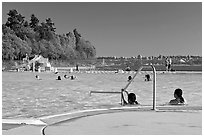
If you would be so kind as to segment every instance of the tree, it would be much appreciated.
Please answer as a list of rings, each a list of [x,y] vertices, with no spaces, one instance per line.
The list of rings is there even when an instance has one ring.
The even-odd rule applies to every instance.
[[[17,17],[18,22],[21,26],[24,22],[24,18],[26,17],[24,17],[20,14],[18,14]]]
[[[12,11],[11,9],[7,15],[9,16],[6,23],[6,26],[12,29],[15,27],[13,26],[17,24],[17,16],[18,12],[14,9]]]
[[[86,46],[85,44],[84,51],[86,52],[87,58],[91,58],[96,56],[96,50],[94,46],[88,41],[86,41]]]
[[[2,24],[2,31],[3,35],[8,34],[6,33],[14,34],[16,33],[4,24]]]
[[[24,18],[21,14],[17,14],[19,13],[14,9],[12,11],[11,9],[7,15],[9,16],[7,22],[6,21],[6,26],[11,28],[13,31],[14,29],[14,31],[19,29],[19,27],[20,29],[24,21],[25,16]]]
[[[46,20],[46,24],[48,28],[49,31],[55,32],[56,27],[55,29],[54,27],[54,24],[51,19],[52,18],[47,18]]]
[[[63,35],[59,35],[55,33],[55,29],[54,24],[51,18],[47,18],[45,22],[40,23],[37,17],[33,14],[31,15],[30,22],[26,21],[22,15],[18,13],[15,9],[9,11],[8,16],[7,22],[4,24],[2,24],[2,60],[20,60],[27,54],[30,56],[37,54],[40,54],[51,59],[60,59],[64,60],[71,59],[84,59],[94,57],[96,53],[95,47],[88,41],[84,40],[81,35],[78,33],[77,29],[72,30],[74,31]]]
[[[73,31],[76,41],[76,46],[77,46],[80,40],[81,36],[81,33],[80,35],[76,29],[73,30]]]
[[[2,54],[6,56],[2,58],[7,58],[9,54],[9,59],[11,56],[14,60],[15,59],[21,60],[23,56],[25,56],[26,53],[30,54],[31,52],[31,47],[28,46],[27,42],[21,39],[15,35],[13,34],[9,34],[9,33],[3,36],[3,49],[4,49],[2,53],[4,53]],[[7,52],[9,53],[6,53]]]
[[[2,59],[5,60],[13,60],[14,58],[14,51],[15,51],[11,45],[11,43],[9,41],[8,37],[3,36],[2,41]]]
[[[5,25],[15,32],[16,36],[22,39],[23,40],[27,39],[26,38],[26,36],[24,32],[24,28],[27,27],[27,24],[24,19],[26,17],[24,17],[20,14],[14,9],[12,11],[11,9],[7,15],[9,16],[7,21]]]
[[[29,26],[28,21],[25,21],[23,25],[24,27],[28,27]]]
[[[30,24],[29,22],[30,27],[34,29],[35,32],[37,27],[38,26],[39,22],[39,21],[37,17],[36,18],[34,14],[31,15]]]

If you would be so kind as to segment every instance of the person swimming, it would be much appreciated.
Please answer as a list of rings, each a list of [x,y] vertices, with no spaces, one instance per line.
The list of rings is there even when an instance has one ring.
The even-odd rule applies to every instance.
[[[151,79],[150,80],[150,76],[151,75],[147,74],[145,76],[145,81],[150,81]]]
[[[76,76],[73,75],[69,76],[68,77],[65,73],[64,77],[65,79],[69,79],[70,78],[72,80],[76,79]]]
[[[132,80],[132,76],[128,76],[128,82]]]
[[[61,80],[61,77],[59,75],[58,78],[55,80]]]
[[[69,79],[73,80],[77,77],[73,75],[69,77],[71,78]]]
[[[174,95],[175,99],[170,100],[169,104],[172,105],[186,104],[185,103],[185,101],[183,97],[182,96],[182,90],[179,88],[174,91]]]
[[[64,77],[66,79],[68,79],[70,77],[65,74]]]
[[[39,76],[40,75],[37,75],[35,76],[37,80],[41,80]]]

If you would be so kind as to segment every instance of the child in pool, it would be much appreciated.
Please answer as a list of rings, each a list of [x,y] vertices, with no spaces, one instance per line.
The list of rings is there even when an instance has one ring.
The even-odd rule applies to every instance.
[[[182,90],[179,88],[175,90],[174,95],[175,99],[174,99],[169,102],[170,105],[174,105],[185,104],[185,101],[183,97],[182,96]]]

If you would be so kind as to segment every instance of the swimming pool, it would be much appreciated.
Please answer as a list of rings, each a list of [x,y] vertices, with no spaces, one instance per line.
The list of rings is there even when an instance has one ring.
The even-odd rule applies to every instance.
[[[127,83],[127,76],[135,74],[131,73],[125,73],[121,74],[112,72],[108,73],[72,73],[78,78],[74,80],[63,79],[63,76],[67,73],[61,73],[57,74],[42,72],[44,73],[20,72],[2,72],[2,115],[3,119],[14,118],[35,118],[52,115],[81,110],[95,109],[116,107],[120,107],[120,94],[93,94],[89,94],[91,90],[108,91],[120,91]],[[183,91],[183,97],[187,100],[188,106],[202,106],[202,73],[161,73],[157,74],[157,94],[156,98],[158,106],[163,106],[173,98],[173,93],[176,88],[181,88]],[[152,105],[152,81],[148,82],[144,82],[144,75],[148,73],[152,76],[152,72],[141,72],[134,80],[127,90],[130,92],[134,92],[137,96],[137,101],[143,106],[147,106]],[[38,74],[42,80],[36,80],[34,76]],[[56,79],[59,74],[62,78],[61,82],[56,80]],[[67,75],[71,75],[68,72]]]

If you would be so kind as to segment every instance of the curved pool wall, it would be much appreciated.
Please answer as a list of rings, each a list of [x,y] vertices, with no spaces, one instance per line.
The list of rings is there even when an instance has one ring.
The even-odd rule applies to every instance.
[[[28,123],[25,122],[23,126],[22,125],[13,129],[3,130],[3,134],[24,134],[20,131],[26,130],[25,134],[30,135],[35,134],[52,134],[56,135],[61,134],[65,134],[69,135],[74,134],[82,135],[101,134],[105,135],[112,134],[125,134],[129,135],[134,134],[136,135],[141,134],[145,135],[150,134],[181,134],[185,135],[192,134],[202,134],[202,107],[188,106],[157,106],[157,110],[152,110],[152,106],[126,106],[122,107],[115,107],[107,109],[96,109],[77,111],[73,112],[47,116],[43,117],[40,117],[32,122]],[[108,128],[112,123],[114,127],[122,127],[121,132],[112,127],[114,129]],[[101,126],[97,127],[95,124],[94,128],[85,124],[92,123],[92,124],[97,123]],[[150,124],[155,125],[154,129],[148,129]],[[118,123],[113,124],[112,120],[113,121],[121,121]],[[13,120],[13,124],[16,124],[18,120]],[[6,120],[2,120],[5,122],[2,124],[6,124]],[[8,123],[12,127],[12,122]],[[140,123],[146,121],[146,124]],[[172,127],[172,125],[177,127],[178,128]],[[181,131],[177,130],[180,127]],[[130,122],[134,120],[136,122]],[[107,124],[101,124],[105,122]],[[159,129],[163,127],[163,130]],[[178,119],[182,119],[181,121]]]
[[[132,111],[136,112],[140,111],[153,112],[198,112],[202,111],[202,107],[200,106],[194,107],[196,106],[182,106],[184,105],[178,106],[174,105],[170,106],[171,105],[167,106],[156,106],[156,110],[154,110],[153,111],[152,106],[126,106],[109,108],[99,109],[83,110],[72,112],[65,113],[54,115],[53,115],[37,118],[44,122],[48,124],[49,125],[56,124],[63,121],[75,119],[77,118],[89,116],[103,114],[111,113],[126,112]]]

